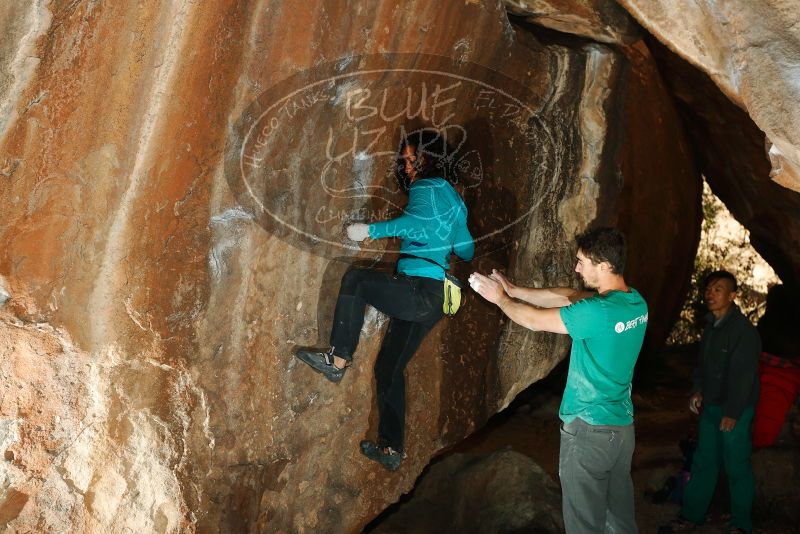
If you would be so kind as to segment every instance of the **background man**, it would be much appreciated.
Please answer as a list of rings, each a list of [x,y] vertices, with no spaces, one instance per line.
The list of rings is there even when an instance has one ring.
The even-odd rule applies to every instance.
[[[517,287],[495,270],[489,277],[474,273],[470,276],[470,284],[479,294],[499,307],[511,319],[526,328],[569,335],[573,338],[567,382],[559,413],[562,421],[559,472],[562,485],[562,505],[567,533],[636,532],[633,486],[629,472],[634,445],[633,410],[630,394],[633,369],[642,345],[648,316],[646,303],[638,292],[627,285],[623,277],[627,246],[621,233],[611,228],[601,228],[577,236],[577,264],[575,269],[592,292],[563,288],[538,289]]]
[[[690,410],[697,414],[702,407],[698,436],[698,445],[692,460],[691,477],[685,489],[680,517],[660,529],[660,533],[666,533],[691,530],[704,520],[717,483],[720,468],[723,464],[728,477],[731,499],[730,533],[743,533],[752,531],[751,513],[754,491],[754,478],[750,461],[751,447],[750,429],[758,393],[758,378],[757,371],[760,343],[758,332],[735,304],[737,281],[728,271],[715,271],[705,279],[705,301],[709,312],[706,317],[707,324],[700,343],[700,364],[694,375],[693,393],[689,402]]]

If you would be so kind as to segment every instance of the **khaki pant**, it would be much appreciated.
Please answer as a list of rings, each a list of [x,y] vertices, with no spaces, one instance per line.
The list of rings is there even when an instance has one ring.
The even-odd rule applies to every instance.
[[[562,424],[561,431],[559,473],[562,489],[562,510],[567,534],[636,533],[633,484],[630,475],[631,461],[635,443],[634,426],[604,426],[590,425],[579,418],[567,424]]]

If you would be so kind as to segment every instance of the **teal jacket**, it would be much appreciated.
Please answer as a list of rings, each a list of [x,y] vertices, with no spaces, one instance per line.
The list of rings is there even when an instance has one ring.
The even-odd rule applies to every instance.
[[[400,253],[408,255],[427,258],[445,267],[449,267],[449,257],[452,251],[464,260],[471,260],[474,254],[474,240],[467,227],[467,209],[463,201],[452,185],[442,178],[427,178],[414,181],[409,189],[409,201],[402,215],[396,219],[369,224],[369,238],[376,239],[390,237],[401,238]],[[413,258],[401,257],[397,266],[397,271],[406,275],[432,278],[440,280],[444,279],[444,270],[426,261]]]

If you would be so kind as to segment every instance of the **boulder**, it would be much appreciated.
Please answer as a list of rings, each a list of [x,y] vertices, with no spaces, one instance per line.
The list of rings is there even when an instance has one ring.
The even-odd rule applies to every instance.
[[[764,134],[751,116],[723,93],[710,77],[654,40],[648,40],[649,47],[656,59],[686,127],[699,170],[706,178],[713,192],[724,203],[731,213],[749,232],[750,243],[773,268],[784,283],[800,280],[800,249],[794,245],[800,238],[800,192],[786,188],[770,178],[770,162],[764,149]]]
[[[401,534],[405,533],[432,534],[445,532],[483,533],[533,533],[550,534],[564,532],[559,485],[540,467],[527,456],[511,450],[502,450],[487,455],[453,454],[436,463],[422,476],[409,499],[398,506],[370,531],[376,534]]]
[[[295,347],[325,343],[340,277],[353,263],[391,269],[397,244],[377,241],[359,248],[344,240],[341,229],[348,221],[396,215],[404,202],[389,177],[400,132],[424,126],[444,128],[452,141],[479,253],[471,265],[457,265],[457,274],[503,268],[516,280],[531,285],[576,285],[573,236],[591,225],[616,223],[631,236],[630,280],[650,301],[653,336],[662,338],[678,305],[699,233],[699,177],[670,99],[646,47],[617,48],[575,37],[557,43],[509,22],[501,4],[478,2],[346,2],[338,0],[243,2],[232,0],[133,3],[11,3],[0,8],[2,78],[0,82],[0,272],[9,296],[2,328],[6,393],[0,414],[6,458],[1,475],[13,489],[1,495],[0,516],[10,529],[72,531],[344,532],[357,530],[409,489],[432,456],[472,432],[560,361],[568,349],[567,337],[527,331],[504,320],[496,309],[468,293],[464,310],[431,331],[408,368],[408,458],[398,473],[387,473],[358,454],[358,441],[376,433],[372,368],[386,319],[370,310],[353,367],[340,385],[328,383],[292,358]]]
[[[641,29],[633,17],[614,0],[503,0],[508,13],[523,17],[530,23],[561,32],[582,36],[597,42],[612,44],[631,44],[639,40],[642,35]]]
[[[707,0],[678,2],[662,0],[619,0],[619,4],[630,12],[640,24],[676,54],[705,73],[731,102],[744,110],[761,133],[758,145],[762,155],[769,158],[770,176],[777,183],[790,190],[800,191],[800,110],[796,104],[800,99],[800,86],[797,82],[800,72],[800,4],[795,0],[772,0],[768,2],[752,2],[748,0],[733,0],[722,2]]]
[[[787,524],[800,525],[800,496],[797,491],[800,481],[800,454],[796,445],[770,447],[757,450],[753,453],[752,460],[756,481],[756,492],[754,506],[754,514],[775,521],[783,521]]]

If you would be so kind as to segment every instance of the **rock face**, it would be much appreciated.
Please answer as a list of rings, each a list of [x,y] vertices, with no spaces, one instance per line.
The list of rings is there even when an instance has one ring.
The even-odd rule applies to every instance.
[[[682,15],[675,18],[676,5],[670,2],[621,0],[621,4],[665,46],[650,43],[671,89],[678,101],[696,152],[698,164],[714,191],[742,224],[750,230],[752,244],[785,282],[800,281],[800,253],[794,245],[800,235],[800,111],[795,103],[800,99],[800,6],[796,0],[755,3],[743,1],[682,3],[678,8]]]
[[[726,205],[737,220],[750,231],[750,240],[753,246],[771,265],[783,281],[789,283],[800,280],[800,251],[796,245],[800,234],[800,192],[788,189],[770,179],[770,162],[764,151],[764,135],[750,117],[743,110],[732,103],[705,74],[679,58],[658,43],[651,41],[650,46],[673,94],[690,137],[698,166],[714,192]]]
[[[787,188],[800,192],[800,109],[796,104],[800,99],[800,6],[796,0],[771,0],[767,2],[751,2],[747,0],[678,2],[654,0],[618,0],[647,30],[677,54],[706,73],[732,102],[743,108],[755,124],[766,136],[764,151],[770,158],[772,179]]]
[[[754,505],[754,512],[760,516],[783,520],[790,524],[797,525],[800,520],[800,498],[796,489],[800,481],[800,455],[796,445],[789,447],[771,447],[755,451],[752,458],[754,472],[756,476],[756,495]]]
[[[178,531],[189,525],[179,475],[189,457],[184,433],[177,430],[190,421],[185,402],[196,394],[187,376],[142,354],[142,358],[130,359],[111,349],[101,354],[89,354],[76,348],[67,334],[46,324],[26,323],[2,313],[0,320],[2,391],[0,399],[0,448],[4,457],[0,477],[0,528],[11,532],[22,531],[24,524],[36,529],[66,532],[118,532],[135,525],[148,532]]]
[[[372,532],[379,534],[462,532],[489,532],[504,533],[519,532],[556,533],[565,531],[561,514],[561,496],[558,484],[540,467],[525,455],[507,449],[486,456],[455,454],[433,465],[417,486],[411,499],[402,505]]]
[[[632,44],[641,38],[642,34],[637,23],[616,1],[609,0],[503,0],[508,13],[523,17],[530,23],[561,32],[582,36],[598,42],[613,44]]]
[[[11,530],[77,531],[344,532],[357,530],[405,491],[436,452],[465,437],[565,356],[567,338],[530,332],[503,321],[494,308],[469,295],[463,312],[432,330],[408,368],[408,458],[400,472],[390,475],[360,457],[356,443],[376,431],[371,370],[386,318],[370,311],[353,367],[339,386],[294,363],[293,348],[326,342],[339,278],[352,263],[390,267],[396,242],[367,243],[361,249],[343,239],[341,229],[350,220],[385,218],[399,212],[403,202],[388,177],[400,131],[433,126],[448,132],[479,253],[471,265],[457,265],[458,273],[502,267],[523,284],[575,285],[573,235],[592,224],[617,223],[630,237],[629,279],[651,302],[651,337],[662,340],[682,298],[668,265],[687,278],[699,229],[700,181],[676,112],[645,44],[616,48],[580,39],[553,39],[509,24],[502,5],[482,2],[347,2],[335,0],[243,2],[227,0],[120,3],[46,3],[6,3],[0,9],[4,40],[0,48],[0,272],[5,302],[0,337],[4,353],[0,432],[5,458],[0,466],[0,520]]]

